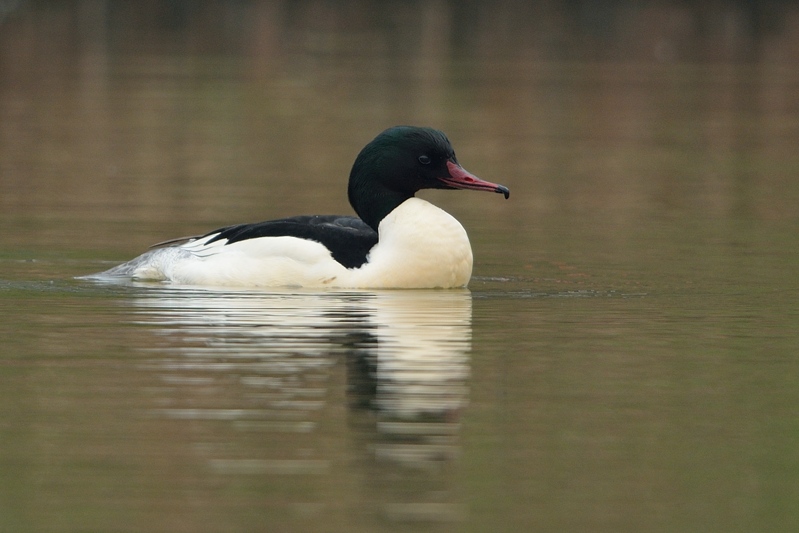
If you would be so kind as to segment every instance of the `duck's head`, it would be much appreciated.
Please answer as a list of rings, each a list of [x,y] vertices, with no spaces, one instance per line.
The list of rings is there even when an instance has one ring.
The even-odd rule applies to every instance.
[[[365,146],[356,159],[350,175],[348,191],[350,203],[361,218],[376,230],[381,220],[396,207],[422,189],[469,189],[501,193],[508,199],[509,191],[507,187],[480,179],[463,169],[458,162],[451,144],[443,132],[427,127],[397,126],[386,130]]]

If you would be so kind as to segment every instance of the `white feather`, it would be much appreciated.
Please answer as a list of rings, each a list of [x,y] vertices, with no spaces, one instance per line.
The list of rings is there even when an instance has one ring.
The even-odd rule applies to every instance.
[[[292,237],[265,237],[249,239],[230,244],[224,239],[209,243],[216,234],[178,246],[152,250],[124,264],[103,273],[99,277],[129,277],[140,280],[168,281],[183,285],[242,287],[376,288],[448,288],[465,286],[470,279],[472,267],[472,252],[466,232],[454,217],[424,200],[411,198],[400,205],[382,220],[378,229],[379,241],[369,254],[367,263],[356,269],[347,269],[333,258],[329,250],[319,242]]]

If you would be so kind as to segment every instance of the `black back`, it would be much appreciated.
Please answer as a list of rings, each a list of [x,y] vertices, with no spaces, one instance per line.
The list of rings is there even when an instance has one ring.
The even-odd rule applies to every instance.
[[[226,239],[228,244],[253,238],[287,236],[315,241],[320,243],[330,250],[333,258],[347,268],[358,268],[366,262],[368,253],[378,241],[378,233],[359,218],[349,216],[329,215],[306,215],[256,223],[235,225],[209,232],[205,237],[218,233],[210,242]]]

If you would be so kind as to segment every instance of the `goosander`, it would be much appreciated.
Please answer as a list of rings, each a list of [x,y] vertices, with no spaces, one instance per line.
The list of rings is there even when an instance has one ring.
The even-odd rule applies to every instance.
[[[121,278],[136,280],[169,282],[181,285],[231,287],[287,287],[384,289],[403,288],[453,288],[466,286],[471,277],[473,258],[467,232],[454,217],[428,202],[414,196],[420,189],[469,189],[500,193],[509,198],[508,187],[479,179],[462,168],[447,137],[443,132],[427,127],[397,126],[384,131],[362,149],[351,170],[348,188],[349,201],[359,217],[330,215],[297,216],[278,220],[224,227],[203,235],[161,243],[133,260],[91,277],[96,279]]]

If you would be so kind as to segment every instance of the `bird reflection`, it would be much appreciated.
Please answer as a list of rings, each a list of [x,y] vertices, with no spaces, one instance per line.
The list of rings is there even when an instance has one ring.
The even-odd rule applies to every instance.
[[[342,501],[359,502],[358,510],[398,521],[448,521],[461,519],[462,509],[454,500],[451,471],[457,457],[460,414],[467,401],[471,334],[471,294],[467,291],[304,292],[233,292],[166,289],[139,293],[135,301],[141,323],[155,330],[153,354],[146,365],[159,384],[151,389],[156,417],[190,425],[193,450],[215,475],[242,476],[262,475],[331,476],[343,485],[341,493],[307,490],[295,504],[307,506],[309,497],[317,508],[341,508]]]

